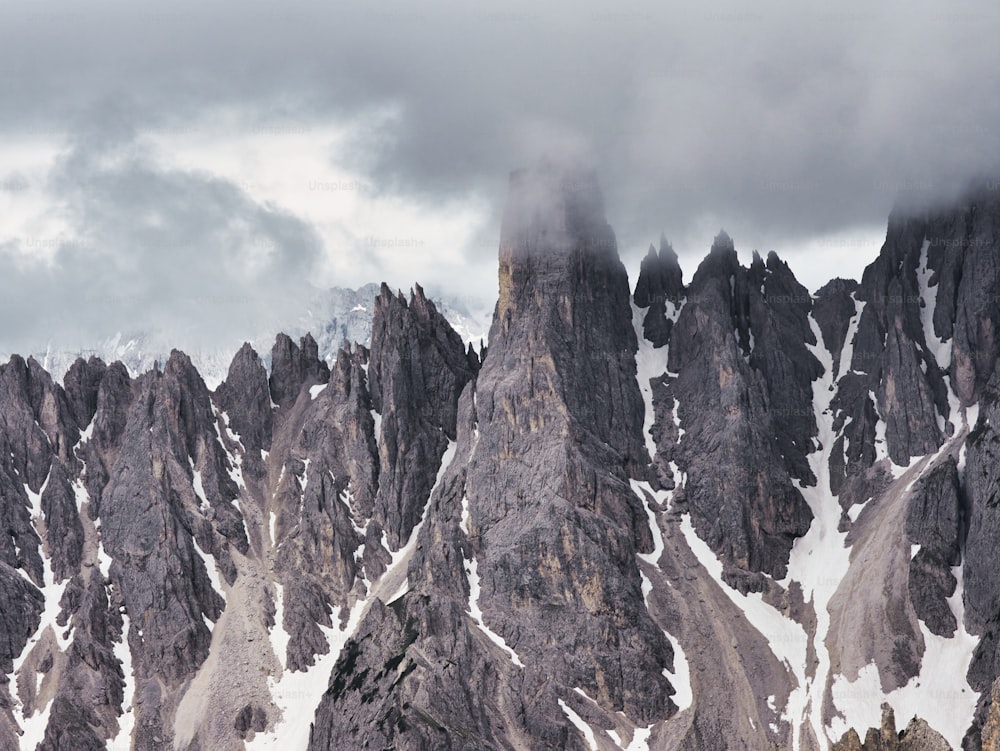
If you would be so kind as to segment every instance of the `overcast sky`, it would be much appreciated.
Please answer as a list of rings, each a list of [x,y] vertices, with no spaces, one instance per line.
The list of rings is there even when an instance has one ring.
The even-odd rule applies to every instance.
[[[974,174],[998,175],[1000,104],[1000,3],[842,2],[812,9],[802,2],[458,3],[220,1],[216,2],[11,0],[0,7],[0,351],[148,327],[178,332],[179,341],[240,339],[249,326],[300,314],[303,284],[354,286],[381,279],[404,289],[418,281],[434,293],[494,300],[499,222],[509,171],[547,156],[582,158],[597,167],[623,259],[631,270],[662,231],[675,244],[689,279],[719,228],[726,228],[746,261],[753,249],[777,251],[812,290],[834,275],[857,276],[882,244],[887,213],[897,199],[950,194]]]

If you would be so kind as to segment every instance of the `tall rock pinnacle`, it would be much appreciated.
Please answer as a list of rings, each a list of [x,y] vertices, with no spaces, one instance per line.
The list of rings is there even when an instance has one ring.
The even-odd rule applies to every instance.
[[[505,748],[526,745],[573,748],[580,738],[567,725],[563,705],[598,717],[624,737],[672,715],[674,689],[665,674],[673,670],[673,648],[647,609],[636,555],[655,549],[646,512],[628,482],[649,463],[641,433],[644,409],[637,382],[628,283],[593,175],[547,165],[512,174],[500,246],[500,295],[484,366],[459,397],[454,458],[439,476],[407,573],[408,591],[385,608],[376,603],[341,656],[330,691],[319,708],[310,749],[333,749],[357,741],[397,748]],[[420,718],[434,717],[434,728]]]

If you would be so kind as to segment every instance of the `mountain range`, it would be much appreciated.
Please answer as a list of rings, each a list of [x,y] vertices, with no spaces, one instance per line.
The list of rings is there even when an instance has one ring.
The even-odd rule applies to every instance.
[[[687,284],[670,243],[651,249],[630,284],[593,173],[546,163],[511,175],[499,242],[499,293],[486,346],[470,346],[418,285],[406,296],[383,285],[374,292],[368,341],[341,346],[328,359],[314,335],[278,335],[268,355],[245,343],[213,389],[186,354],[176,350],[142,373],[95,357],[74,361],[59,382],[36,359],[13,356],[0,369],[0,660],[0,749],[153,751],[591,749],[595,750],[996,751],[1000,748],[1000,499],[1000,370],[1000,190],[982,183],[947,205],[894,211],[880,252],[859,281],[835,279],[811,294],[774,252],[741,266],[732,238],[721,232]]]
[[[373,302],[381,286],[375,282],[356,288],[335,287],[323,289],[304,283],[302,287],[302,315],[293,321],[272,314],[270,324],[243,332],[249,343],[269,347],[277,333],[282,332],[294,337],[301,337],[308,333],[315,338],[321,357],[330,365],[335,360],[337,351],[346,343],[370,344]],[[139,328],[95,335],[87,342],[68,342],[59,337],[58,332],[37,351],[29,353],[59,382],[77,359],[95,357],[107,362],[120,361],[132,375],[139,375],[166,361],[177,344],[175,337],[185,335],[167,330]],[[476,345],[488,335],[492,309],[476,300],[434,297],[435,304],[456,331],[467,341]],[[185,351],[208,386],[214,390],[225,378],[232,355],[240,340],[230,347],[220,344],[216,336],[210,341],[201,341],[194,335],[195,344],[186,347]],[[261,352],[265,365],[269,366],[269,350]],[[1,356],[8,357],[12,352],[0,345]]]

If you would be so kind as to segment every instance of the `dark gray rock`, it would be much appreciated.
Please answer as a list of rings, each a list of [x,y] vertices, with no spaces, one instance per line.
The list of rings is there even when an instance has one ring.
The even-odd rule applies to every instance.
[[[282,333],[277,336],[271,355],[272,370],[269,379],[271,398],[280,407],[287,407],[294,403],[303,387],[326,383],[329,377],[329,366],[319,358],[317,345],[311,334],[306,334],[297,346],[287,335]]]
[[[0,432],[6,435],[11,464],[23,482],[34,492],[39,492],[47,476],[54,448],[57,456],[66,462],[72,461],[70,453],[78,438],[79,434],[62,391],[32,359],[27,362],[15,355],[6,365],[0,365]]]
[[[4,433],[0,431],[0,502],[0,520],[4,534],[0,534],[0,561],[14,570],[22,569],[37,587],[43,586],[43,567],[40,551],[40,540],[31,519],[30,504],[22,477],[13,463],[9,441]]]
[[[1000,239],[1000,191],[988,185],[973,186],[955,206],[930,211],[921,219],[926,223],[925,231],[941,282],[934,317],[935,331],[944,339],[954,338],[950,368],[951,381],[964,405],[973,402],[992,377],[1000,350],[994,333],[1000,323],[1000,264],[996,252]]]
[[[244,446],[250,451],[270,450],[273,430],[271,400],[267,372],[259,357],[249,343],[245,343],[232,360],[226,380],[216,390],[215,399],[221,411],[228,415],[230,427],[240,438]]]
[[[753,337],[754,344],[749,363],[763,375],[769,397],[768,412],[778,450],[790,474],[808,485],[815,485],[816,481],[809,466],[807,457],[813,450],[813,439],[817,433],[813,401],[812,382],[823,374],[823,367],[805,345],[818,345],[809,320],[812,302],[807,290],[795,278],[787,264],[771,251],[764,264],[755,252],[745,293],[749,300],[749,330]]]
[[[211,636],[203,618],[217,621],[224,603],[212,587],[203,560],[194,548],[197,529],[211,519],[210,553],[223,553],[223,540],[245,554],[248,548],[243,521],[233,502],[239,490],[230,475],[230,461],[219,442],[216,422],[207,388],[185,355],[175,351],[161,373],[153,371],[138,379],[118,454],[101,505],[101,531],[104,547],[112,559],[111,577],[133,622],[128,641],[133,655],[138,694],[145,699],[135,709],[137,726],[136,745],[145,748],[159,748],[173,736],[160,713],[169,696],[180,689],[206,658]],[[193,487],[192,468],[200,473],[205,498],[198,498]]]
[[[862,389],[877,393],[879,413],[885,421],[888,454],[898,465],[936,449],[943,439],[938,418],[956,420],[948,411],[946,373],[962,404],[972,404],[984,390],[994,370],[998,349],[993,333],[1000,322],[1000,268],[994,251],[1000,239],[1000,196],[996,190],[980,186],[972,188],[954,204],[919,210],[896,210],[890,218],[886,241],[877,260],[866,269],[855,297],[864,304],[854,344],[851,369],[865,375],[866,390],[848,383],[856,397],[844,396],[842,407],[849,409]],[[867,444],[872,433],[868,417],[853,412],[852,458],[847,462],[846,475],[865,470],[873,452],[856,442]],[[930,319],[933,337],[951,343],[949,362],[937,362],[934,342],[928,342],[923,321],[925,307],[934,306]],[[922,262],[927,264],[930,291],[925,299],[916,277]]]
[[[289,454],[275,497],[278,505],[276,522],[277,542],[275,565],[284,583],[284,626],[290,637],[286,658],[289,669],[302,670],[313,664],[315,655],[328,652],[327,640],[319,626],[332,627],[332,609],[347,607],[350,594],[364,572],[372,582],[383,571],[390,555],[381,545],[381,526],[373,520],[379,475],[379,459],[375,441],[371,402],[366,385],[367,350],[361,347],[339,351],[327,387],[313,399],[305,394],[289,415],[292,435]],[[365,551],[359,559],[359,548],[364,543]]]
[[[919,479],[912,489],[906,523],[907,535],[912,543],[921,545],[923,550],[935,553],[949,566],[957,566],[960,562],[961,523],[962,507],[959,476],[955,460],[950,455]]]
[[[853,297],[859,286],[856,281],[839,278],[835,278],[816,291],[812,314],[820,329],[824,345],[833,357],[833,368],[835,377],[841,373],[841,356],[851,320],[856,312],[856,304]]]
[[[980,403],[979,421],[966,440],[967,453],[964,488],[969,510],[968,528],[963,565],[963,583],[965,594],[967,625],[976,633],[981,633],[991,619],[1000,612],[1000,583],[991,571],[1000,539],[1000,436],[994,426],[1000,424],[1000,405],[990,396],[985,396]]]
[[[68,402],[78,427],[82,430],[89,425],[97,411],[98,405],[98,391],[108,366],[99,358],[91,357],[85,361],[81,358],[77,359],[66,373],[63,379],[63,384]]]
[[[870,377],[862,373],[848,372],[839,379],[836,393],[830,405],[835,415],[833,427],[837,436],[829,459],[830,481],[830,491],[844,499],[846,486],[857,485],[856,479],[866,474],[877,460],[876,446],[878,415],[871,393]],[[852,495],[848,506],[858,502],[863,502],[874,493]]]
[[[946,637],[953,637],[958,625],[956,619],[946,599],[955,593],[957,582],[946,561],[933,552],[921,549],[911,561],[909,568],[909,593],[911,602],[917,615],[932,633]]]
[[[456,406],[460,392],[474,376],[479,366],[479,362],[417,285],[408,303],[402,294],[394,295],[384,284],[375,300],[370,361],[368,372],[372,406],[381,415],[380,464],[379,484],[375,515],[387,535],[390,547],[396,549],[405,543],[414,527],[419,521],[449,439],[454,440],[456,433]]]
[[[63,613],[71,612],[72,642],[66,655],[60,658],[59,686],[54,698],[43,741],[39,746],[40,751],[74,751],[78,749],[105,749],[108,739],[117,735],[119,718],[123,709],[124,678],[121,667],[113,651],[113,643],[121,639],[122,619],[117,609],[111,606],[102,577],[94,574],[94,567],[87,567],[70,582],[63,599]]]
[[[944,373],[947,363],[937,363],[932,343],[926,341],[922,312],[926,305],[941,305],[940,301],[925,300],[918,282],[918,272],[923,262],[931,263],[930,253],[924,253],[926,221],[896,212],[890,220],[886,240],[877,259],[865,269],[855,297],[863,306],[854,340],[850,370],[855,371],[838,384],[837,419],[841,424],[848,416],[853,418],[847,435],[848,457],[841,474],[841,467],[833,468],[831,483],[840,484],[845,476],[865,471],[875,459],[875,422],[882,418],[886,427],[886,451],[895,464],[906,465],[910,459],[937,450],[943,438],[938,419],[950,417]],[[876,395],[877,416],[864,402],[869,391]],[[930,298],[941,295],[937,277],[932,272]]]
[[[64,464],[59,459],[54,459],[46,486],[41,496],[41,505],[45,521],[46,541],[56,582],[72,577],[79,569],[83,554],[84,532],[77,506],[76,493],[71,483],[71,477]]]
[[[20,655],[28,640],[38,627],[44,604],[41,592],[6,563],[0,561],[0,603],[4,604],[0,611],[0,670],[6,675],[13,671],[13,660]]]
[[[659,255],[651,244],[648,254],[642,261],[633,297],[636,306],[648,309],[643,320],[643,331],[645,338],[652,342],[655,347],[661,347],[669,343],[673,322],[667,315],[667,304],[673,309],[682,305],[685,294],[681,271],[676,253],[665,238],[661,236]]]
[[[97,394],[97,408],[93,420],[92,437],[76,452],[85,465],[83,481],[91,500],[87,510],[92,519],[98,519],[104,490],[110,478],[110,470],[115,465],[120,450],[133,397],[132,382],[125,367],[119,361],[109,366],[102,377]]]
[[[977,708],[975,734],[988,717],[990,688],[1000,673],[1000,587],[993,572],[997,546],[1000,542],[1000,436],[994,426],[1000,424],[1000,403],[997,389],[1000,379],[995,373],[981,395],[978,422],[966,439],[967,455],[963,487],[968,516],[963,565],[963,579],[966,627],[972,633],[981,635],[968,672],[969,684],[982,694]]]
[[[957,628],[957,622],[946,599],[954,593],[957,582],[950,568],[960,565],[960,552],[962,507],[958,472],[954,459],[948,457],[922,477],[912,489],[906,523],[907,535],[911,542],[922,547],[910,562],[909,581],[910,599],[918,616],[934,634],[951,638]]]
[[[657,404],[676,400],[683,436],[677,447],[658,442],[658,451],[674,459],[689,479],[677,501],[690,511],[696,532],[734,568],[783,577],[793,540],[807,531],[813,515],[792,480],[795,475],[814,482],[805,458],[817,429],[811,402],[811,383],[822,368],[804,345],[815,340],[808,328],[809,297],[776,256],[770,256],[766,267],[758,256],[749,271],[739,266],[732,240],[722,233],[695,275],[671,338],[668,368],[679,375],[653,389]]]
[[[940,445],[943,438],[937,423],[937,409],[926,377],[921,370],[921,357],[917,345],[907,337],[898,317],[886,333],[882,374],[877,392],[879,413],[886,424],[886,443],[889,456],[896,465],[907,465],[911,457],[933,453]],[[930,371],[934,370],[924,360],[924,366]]]

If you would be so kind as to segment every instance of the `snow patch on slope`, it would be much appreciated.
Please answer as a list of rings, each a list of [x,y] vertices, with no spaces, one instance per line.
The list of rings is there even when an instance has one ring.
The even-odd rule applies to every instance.
[[[597,751],[598,747],[593,729],[575,712],[561,699],[557,700],[564,713],[570,721],[584,737],[591,751]]]
[[[227,471],[234,483],[242,490],[247,489],[242,470],[242,455],[238,452],[234,454],[228,448],[223,440],[219,427],[220,420],[217,419],[214,425],[217,441],[227,457],[229,465]],[[213,410],[217,418],[221,418],[222,427],[229,441],[243,450],[242,442],[239,437],[232,432],[229,426],[229,418],[226,412],[220,411],[213,405]]]
[[[121,665],[124,677],[123,706],[123,713],[119,718],[119,733],[108,742],[108,749],[127,748],[131,747],[131,737],[135,723],[134,708],[134,702],[136,685],[132,665],[132,657],[128,642],[128,636],[131,628],[129,616],[123,612],[123,626],[121,639],[113,644],[113,653]]]
[[[210,504],[204,489],[201,472],[194,468],[193,461],[189,460],[191,465],[192,475],[192,483],[196,496],[199,501],[199,510],[203,513],[207,512]]]
[[[460,524],[460,527],[463,533],[468,537],[471,533],[471,517],[469,507],[469,500],[467,494],[463,494],[462,505],[462,512]]]
[[[642,432],[651,461],[656,456],[656,445],[651,433],[655,417],[653,406],[651,379],[659,377],[668,372],[667,367],[668,347],[654,348],[652,343],[644,337],[642,324],[646,311],[632,302],[633,324],[638,338],[638,349],[636,355],[637,381],[645,407],[644,419]],[[673,306],[672,314],[668,314],[669,320],[676,320],[681,307]]]
[[[226,590],[223,582],[219,574],[214,558],[210,557],[209,554],[202,550],[196,539],[194,541],[194,549],[201,559],[204,565],[213,589],[217,592],[222,599],[226,602]]]
[[[661,505],[668,508],[673,496],[673,491],[669,490],[654,491],[648,482],[630,479],[630,484],[647,515],[647,519],[654,543],[654,550],[648,554],[636,554],[640,559],[659,569],[659,562],[665,547],[663,535],[656,518],[656,513],[648,501],[648,497],[652,497]]]
[[[883,696],[878,670],[873,661],[860,670],[857,681],[849,682],[842,676],[837,676],[831,689],[835,703],[848,718],[847,722],[837,719],[835,728],[844,732],[853,725],[856,729],[879,726],[881,714],[879,707],[883,700],[893,708],[898,726],[902,726],[918,715],[946,739],[953,749],[959,749],[966,731],[973,719],[979,695],[968,684],[966,677],[979,638],[965,631],[964,616],[962,566],[951,568],[958,582],[955,592],[947,601],[959,624],[957,632],[950,638],[933,635],[922,621],[918,621],[925,646],[919,675],[913,678],[905,685]]]
[[[482,612],[478,603],[480,592],[480,582],[477,570],[477,562],[474,556],[471,560],[465,560],[464,564],[470,591],[469,594],[468,613],[481,631],[508,656],[513,664],[520,668],[525,667],[518,655],[505,641],[502,637],[485,625]]]
[[[826,738],[823,719],[823,699],[831,664],[826,642],[831,620],[828,606],[850,565],[850,550],[846,546],[846,533],[838,532],[841,510],[835,496],[830,493],[829,454],[835,440],[831,403],[834,395],[832,357],[822,344],[822,337],[815,319],[809,317],[817,345],[807,345],[825,369],[823,375],[813,382],[813,400],[821,450],[809,455],[810,468],[818,480],[815,486],[797,485],[814,517],[808,533],[795,541],[790,556],[786,579],[781,584],[786,587],[793,581],[800,583],[805,601],[811,603],[817,619],[816,633],[812,643],[818,662],[813,680],[800,679],[799,686],[790,698],[785,717],[793,722],[795,747],[800,748],[803,721],[810,725],[815,736],[822,744]],[[849,362],[853,354],[853,336],[845,340],[840,362]],[[857,310],[851,324],[853,329],[862,311]]]
[[[925,238],[920,251],[920,258],[916,272],[918,287],[923,304],[921,308],[921,318],[926,346],[940,368],[947,370],[950,364],[953,342],[940,339],[935,333],[933,323],[933,317],[936,301],[936,290],[930,286],[930,279],[934,272],[928,267],[930,241]]]
[[[352,608],[344,628],[319,626],[330,647],[327,654],[318,656],[314,665],[306,671],[293,672],[285,669],[277,682],[270,676],[267,684],[272,697],[282,714],[281,718],[270,732],[256,734],[252,740],[246,743],[246,751],[303,751],[307,748],[315,713],[324,694],[328,688],[330,676],[344,646],[357,629],[365,608],[366,600],[358,600]],[[282,611],[280,605],[282,592],[279,585],[276,603],[276,625],[271,634],[272,646],[284,667],[289,636],[281,624]],[[332,621],[339,624],[341,611],[337,608]]]
[[[282,712],[282,717],[269,732],[256,734],[246,745],[246,751],[306,751],[316,710],[329,685],[330,676],[343,648],[357,629],[369,606],[375,597],[389,601],[400,595],[400,588],[406,586],[406,578],[400,580],[399,575],[406,570],[431,505],[430,501],[440,484],[456,453],[457,444],[451,440],[442,458],[441,465],[421,518],[404,546],[391,554],[391,562],[379,580],[370,588],[368,597],[356,601],[350,610],[344,628],[320,626],[329,646],[329,653],[317,657],[315,665],[304,671],[292,672],[287,669],[287,649],[290,638],[283,625],[283,588],[276,582],[275,613],[275,625],[270,633],[271,644],[284,669],[279,679],[268,677],[268,687],[275,703]],[[340,623],[342,610],[337,608],[333,616],[333,623]],[[382,591],[387,586],[395,587],[387,598]],[[389,550],[387,541],[383,533],[383,545]]]

